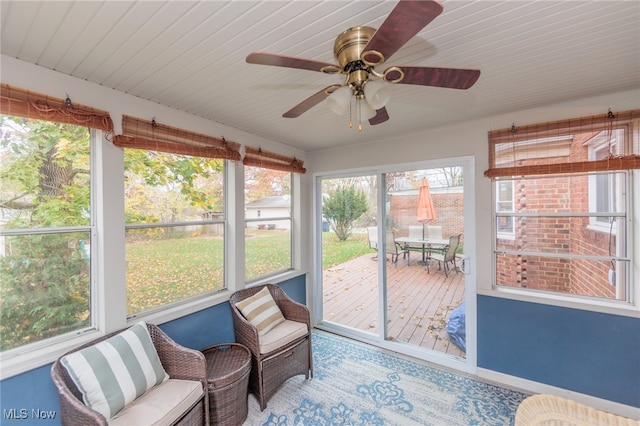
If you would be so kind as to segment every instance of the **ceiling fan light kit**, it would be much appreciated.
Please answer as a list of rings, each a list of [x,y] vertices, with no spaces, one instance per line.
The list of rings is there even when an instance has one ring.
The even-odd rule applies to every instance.
[[[364,88],[364,92],[365,98],[373,109],[376,110],[380,109],[386,106],[391,97],[391,90],[389,86],[380,80],[370,80],[366,82]]]
[[[363,118],[367,120],[373,118],[376,114],[376,110],[372,108],[366,100],[367,99],[357,99],[356,102],[358,110],[360,123]]]
[[[400,0],[378,30],[367,26],[352,27],[340,34],[335,40],[333,52],[338,65],[307,59],[261,52],[255,52],[247,55],[247,63],[277,66],[322,72],[328,74],[344,74],[345,78],[342,84],[328,86],[306,99],[282,115],[287,118],[296,118],[326,99],[327,105],[332,112],[342,115],[350,113],[349,127],[352,127],[351,112],[351,104],[355,105],[358,129],[362,130],[362,119],[368,119],[370,125],[376,125],[389,120],[386,106],[392,96],[389,84],[408,84],[468,90],[476,82],[480,75],[480,70],[405,66],[390,66],[383,72],[378,72],[375,67],[381,65],[400,48],[442,12],[442,6],[439,0]]]
[[[326,103],[329,109],[336,114],[341,115],[345,115],[349,112],[350,108],[351,99],[353,95],[350,86],[343,86],[336,90],[327,98]]]

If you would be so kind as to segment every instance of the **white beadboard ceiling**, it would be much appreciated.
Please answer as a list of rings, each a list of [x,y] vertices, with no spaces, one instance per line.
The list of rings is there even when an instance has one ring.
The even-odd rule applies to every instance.
[[[391,120],[373,127],[366,123],[362,132],[347,127],[348,117],[336,116],[322,103],[295,119],[283,118],[281,114],[324,87],[342,82],[342,77],[303,70],[247,64],[244,59],[251,51],[263,51],[335,63],[332,51],[335,37],[347,28],[359,25],[378,27],[394,7],[396,1],[246,1],[1,1],[1,53],[261,136],[308,151],[359,143],[563,101],[640,87],[640,1],[560,1],[477,1],[441,0],[445,11],[378,68],[398,65],[481,69],[479,81],[468,91],[408,85],[394,85],[387,109]]]

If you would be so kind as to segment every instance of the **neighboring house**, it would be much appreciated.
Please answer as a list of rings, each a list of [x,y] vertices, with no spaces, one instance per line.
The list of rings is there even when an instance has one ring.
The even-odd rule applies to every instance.
[[[281,196],[270,196],[245,204],[245,210],[248,228],[269,229],[291,229],[291,220],[267,220],[270,218],[290,218],[291,200],[290,195],[283,195]],[[268,219],[263,221],[254,221],[251,219],[259,219],[261,218]]]

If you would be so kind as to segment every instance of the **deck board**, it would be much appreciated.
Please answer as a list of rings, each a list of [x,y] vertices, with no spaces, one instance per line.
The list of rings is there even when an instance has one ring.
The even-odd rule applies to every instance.
[[[464,354],[449,338],[445,328],[452,310],[464,300],[464,274],[452,271],[447,278],[443,271],[438,269],[437,264],[432,264],[429,269],[416,263],[415,255],[408,266],[407,260],[400,257],[396,266],[387,260],[387,339],[413,344],[463,358]],[[323,276],[323,305],[324,319],[350,327],[372,333],[378,333],[378,261],[372,258],[371,253],[325,270]]]

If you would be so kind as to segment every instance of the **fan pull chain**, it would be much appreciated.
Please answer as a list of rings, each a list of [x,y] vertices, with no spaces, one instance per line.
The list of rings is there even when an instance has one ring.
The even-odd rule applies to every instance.
[[[352,113],[352,103],[350,99],[349,110],[349,127],[350,129],[353,128]]]

